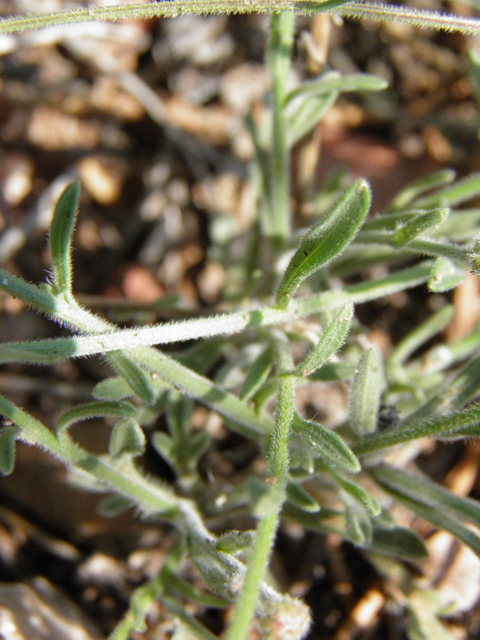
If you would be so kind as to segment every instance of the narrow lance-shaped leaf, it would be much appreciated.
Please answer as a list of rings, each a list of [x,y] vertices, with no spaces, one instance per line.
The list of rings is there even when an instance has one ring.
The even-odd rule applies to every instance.
[[[273,363],[271,349],[266,348],[259,356],[252,365],[248,373],[241,390],[240,395],[240,400],[248,400],[257,392],[267,379],[272,369]]]
[[[464,281],[466,276],[466,271],[465,266],[445,257],[438,257],[434,264],[428,284],[428,289],[434,293],[441,293],[453,289]]]
[[[71,258],[71,240],[75,225],[78,212],[80,189],[80,184],[76,181],[67,186],[58,199],[55,209],[50,229],[49,244],[52,256],[54,289],[57,294],[71,293],[72,287]]]
[[[318,423],[304,420],[297,414],[294,418],[293,428],[296,434],[306,443],[311,447],[324,459],[327,464],[335,467],[350,473],[356,473],[360,471],[361,467],[360,463],[349,447],[339,435]]]
[[[388,83],[383,78],[370,74],[363,74],[359,73],[343,76],[338,71],[331,71],[326,73],[318,80],[304,83],[287,96],[287,103],[292,101],[302,96],[314,94],[318,95],[327,94],[333,91],[340,92],[373,91],[379,91],[388,88]]]
[[[477,197],[480,195],[480,173],[474,173],[462,180],[458,181],[454,184],[438,191],[430,195],[416,200],[414,204],[417,207],[426,209],[436,207],[452,207]]]
[[[480,537],[456,518],[453,517],[440,506],[430,506],[410,498],[382,484],[385,491],[396,499],[396,501],[405,506],[413,512],[434,525],[449,532],[467,545],[480,557]]]
[[[102,417],[114,416],[123,417],[132,417],[136,415],[137,409],[130,403],[118,401],[97,401],[75,407],[63,414],[58,421],[56,429],[59,434],[63,432],[76,422],[86,420]]]
[[[291,117],[287,132],[289,146],[293,146],[316,126],[328,110],[335,102],[338,96],[338,92],[332,92],[322,95],[311,95],[299,105],[297,109]]]
[[[372,543],[371,547],[374,551],[378,551],[390,555],[394,555],[407,560],[419,560],[428,556],[428,552],[425,544],[418,534],[410,530],[403,527],[395,526],[386,528],[374,526]]]
[[[408,425],[403,428],[401,424],[396,427],[387,431],[373,434],[364,438],[353,446],[355,453],[361,456],[417,439],[424,437],[430,437],[452,439],[458,439],[470,436],[480,436],[480,405],[476,404],[466,409],[428,420]]]
[[[379,514],[382,510],[380,502],[372,496],[360,485],[345,478],[337,473],[333,472],[335,479],[341,487],[341,488],[358,502],[368,511],[375,516]]]
[[[348,534],[354,544],[364,547],[370,546],[373,534],[373,527],[370,519],[364,509],[357,503],[347,504],[345,513],[346,519],[346,525]]]
[[[447,305],[435,313],[405,336],[394,349],[388,361],[389,368],[402,364],[408,359],[413,352],[433,337],[445,329],[452,319],[455,312],[454,305]]]
[[[16,446],[15,442],[20,430],[14,426],[7,426],[0,431],[0,474],[7,476],[12,473],[15,465]]]
[[[413,201],[424,193],[443,186],[451,184],[456,176],[455,170],[447,169],[435,172],[425,177],[420,178],[410,183],[403,189],[399,191],[386,210],[386,213],[401,211],[410,205]]]
[[[120,375],[140,398],[149,404],[153,404],[155,400],[155,395],[147,373],[140,368],[141,367],[125,354],[119,351],[114,351],[107,354],[107,359],[116,372]]]
[[[380,398],[384,381],[383,370],[379,355],[374,348],[371,348],[364,353],[360,359],[352,384],[350,400],[350,427],[358,436],[362,436],[372,433],[376,430],[377,422],[377,415],[380,403]]]
[[[293,293],[305,279],[342,252],[345,247],[352,241],[363,222],[369,210],[371,202],[371,193],[369,185],[364,179],[355,182],[332,208],[328,214],[306,232],[288,265],[278,288],[276,298],[278,304],[282,307],[286,307]]]
[[[315,499],[300,485],[295,482],[287,482],[287,491],[286,489],[287,500],[295,506],[303,511],[311,513],[319,512],[321,507]]]
[[[450,213],[449,208],[440,208],[428,211],[406,222],[403,226],[393,233],[389,240],[390,244],[398,247],[402,247],[406,245],[410,242],[430,229],[439,225],[447,219]]]
[[[109,444],[109,453],[115,458],[125,455],[137,456],[143,454],[146,443],[145,435],[139,424],[135,420],[128,418],[117,423],[112,431]]]
[[[318,343],[308,354],[304,360],[297,366],[293,372],[295,375],[303,377],[309,375],[322,366],[344,343],[346,337],[350,329],[355,307],[352,303],[348,303],[339,312],[328,326]]]
[[[480,528],[480,503],[467,497],[456,495],[444,487],[434,482],[425,476],[411,473],[387,464],[381,464],[374,467],[371,472],[376,480],[406,496],[430,506],[435,506],[451,514],[454,518],[467,521]]]

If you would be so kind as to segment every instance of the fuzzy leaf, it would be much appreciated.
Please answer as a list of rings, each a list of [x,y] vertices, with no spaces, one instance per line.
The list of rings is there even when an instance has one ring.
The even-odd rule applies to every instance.
[[[454,184],[438,191],[430,195],[416,200],[413,205],[417,208],[429,209],[435,207],[452,207],[477,197],[480,195],[480,173],[474,173],[462,180],[458,181]]]
[[[373,347],[362,354],[352,384],[350,400],[350,425],[353,431],[359,436],[363,436],[372,433],[376,430],[377,422],[377,416],[380,404],[380,398],[384,381],[383,370],[379,355]]]
[[[130,385],[126,382],[124,378],[118,376],[116,377],[107,378],[96,384],[92,391],[92,395],[99,400],[110,400],[108,401],[122,400],[131,396],[134,394],[133,390]]]
[[[388,362],[388,368],[390,369],[395,366],[403,364],[410,356],[415,351],[433,337],[444,330],[448,325],[452,319],[455,312],[455,305],[446,305],[417,326],[400,341],[393,351]]]
[[[451,514],[453,518],[467,521],[480,528],[480,503],[467,497],[457,496],[444,487],[434,482],[425,476],[411,473],[387,464],[381,464],[372,468],[372,474],[383,486],[387,486],[408,497],[432,507],[438,507]]]
[[[302,440],[316,451],[325,461],[329,465],[350,473],[356,473],[360,471],[361,467],[360,463],[349,447],[339,435],[318,423],[304,420],[297,414],[294,418],[293,427],[295,432]]]
[[[334,473],[334,477],[343,490],[349,494],[352,497],[374,516],[377,516],[382,510],[380,502],[372,496],[360,485],[351,481],[336,473]]]
[[[71,293],[72,287],[71,258],[71,242],[78,212],[80,192],[80,184],[77,182],[73,182],[64,189],[57,202],[50,229],[49,244],[52,257],[54,290],[58,294]]]
[[[318,343],[309,353],[306,357],[294,370],[292,374],[303,377],[309,375],[319,368],[337,351],[341,348],[350,329],[355,307],[352,303],[348,303],[339,312],[328,326]]]
[[[402,492],[396,491],[382,482],[381,487],[398,502],[408,508],[414,513],[432,524],[449,532],[467,545],[480,557],[480,537],[474,531],[463,524],[458,518],[453,516],[441,505],[430,505],[425,502],[421,502],[421,495],[418,501],[407,496]]]
[[[354,544],[364,547],[369,547],[372,541],[373,527],[370,519],[362,507],[355,505],[347,505],[345,513],[346,519],[346,524],[348,535]]]
[[[145,435],[139,424],[134,419],[125,419],[116,424],[111,434],[109,445],[109,453],[115,458],[125,455],[138,456],[144,453],[146,442]]]
[[[102,499],[99,503],[97,508],[100,515],[107,518],[112,518],[122,514],[132,506],[132,501],[129,499],[121,495],[109,495]]]
[[[252,547],[256,536],[256,531],[229,531],[219,537],[215,544],[215,549],[222,552],[233,555],[237,555]]]
[[[276,297],[277,303],[282,307],[286,307],[293,293],[306,278],[340,254],[347,245],[352,241],[363,222],[369,210],[371,202],[371,192],[368,183],[363,179],[355,182],[336,203],[325,217],[307,231],[301,240],[298,248],[289,262],[278,289]]]
[[[19,430],[15,427],[9,426],[0,430],[0,474],[6,476],[11,474],[14,470],[16,453],[16,439],[19,434]]]
[[[257,519],[262,519],[267,517],[277,510],[280,503],[283,502],[284,493],[281,487],[277,484],[268,485],[264,482],[254,477],[249,483],[249,487],[251,495],[252,512]]]
[[[416,180],[410,183],[397,194],[387,209],[386,213],[401,211],[407,207],[417,198],[426,192],[444,186],[451,184],[454,180],[456,176],[455,171],[449,169],[438,171]]]
[[[140,368],[133,360],[123,353],[119,351],[113,351],[108,354],[107,358],[113,368],[129,385],[138,396],[148,404],[152,404],[155,400],[155,394],[150,383],[147,373]]]
[[[272,354],[270,349],[265,349],[258,357],[252,365],[243,384],[240,394],[240,399],[244,401],[249,400],[261,387],[267,379],[272,369]]]
[[[116,416],[119,417],[132,417],[136,415],[137,409],[131,404],[127,402],[115,401],[97,401],[75,407],[63,414],[58,421],[56,429],[58,434],[69,428],[70,425],[76,422],[86,420],[102,417]]]
[[[465,266],[445,257],[438,257],[435,261],[431,274],[428,285],[429,290],[434,293],[439,293],[448,291],[453,289],[464,281],[466,276]]]
[[[399,526],[387,527],[389,528],[378,527],[374,527],[372,543],[372,550],[391,555],[397,556],[406,560],[419,560],[428,556],[428,552],[424,542],[420,536],[413,531]]]
[[[439,225],[447,219],[450,213],[449,208],[440,208],[431,210],[419,215],[408,221],[400,228],[394,232],[390,238],[389,243],[397,247],[403,247],[419,236],[423,234],[430,229]]]
[[[403,426],[401,424],[384,432],[378,432],[364,438],[352,447],[356,454],[361,456],[417,439],[425,437],[430,437],[450,439],[459,439],[470,436],[479,437],[480,433],[479,419],[480,415],[480,405],[476,404],[465,409],[442,416],[437,417],[427,421],[421,421]]]
[[[3,269],[0,269],[0,289],[12,296],[24,302],[28,305],[42,312],[54,315],[57,308],[57,302],[55,297],[48,288],[42,287],[38,287],[14,275]]]
[[[162,458],[166,461],[175,469],[176,469],[178,463],[178,459],[175,442],[170,436],[162,432],[155,432],[151,439],[152,445]]]
[[[388,87],[388,83],[383,79],[375,75],[358,73],[345,76],[336,71],[325,72],[320,79],[304,83],[287,96],[287,103],[306,95],[320,95],[327,94],[333,91],[340,92],[375,91],[383,90]]]
[[[312,95],[302,102],[292,116],[288,128],[288,142],[289,146],[293,146],[315,127],[316,127],[325,114],[335,102],[338,96],[338,92],[332,92],[322,95]]]
[[[203,430],[198,432],[191,440],[189,444],[187,454],[189,463],[192,464],[192,463],[196,464],[201,457],[206,453],[209,448],[212,441],[212,437],[207,431]]]
[[[295,482],[287,482],[287,500],[295,506],[303,511],[311,513],[319,512],[321,507],[315,499],[300,485]]]

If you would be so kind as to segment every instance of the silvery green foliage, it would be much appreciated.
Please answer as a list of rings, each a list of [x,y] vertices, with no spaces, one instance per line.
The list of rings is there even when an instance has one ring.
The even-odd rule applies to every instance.
[[[253,264],[233,264],[229,243],[216,248],[220,259],[239,274],[245,290],[237,311],[124,330],[79,305],[74,296],[71,257],[72,238],[79,209],[80,184],[68,184],[55,206],[49,240],[53,268],[50,282],[37,286],[0,269],[0,289],[72,330],[72,337],[0,345],[0,361],[46,364],[102,353],[112,368],[112,376],[96,384],[91,402],[65,409],[51,429],[6,398],[0,397],[0,411],[6,420],[0,431],[0,472],[13,472],[17,439],[43,448],[77,473],[85,488],[106,493],[98,508],[108,517],[133,506],[143,515],[169,523],[181,533],[157,578],[134,591],[127,616],[114,631],[110,640],[126,640],[132,631],[145,632],[148,607],[157,598],[178,622],[176,634],[210,640],[215,636],[189,613],[185,598],[211,608],[237,604],[226,640],[246,640],[254,619],[264,638],[299,640],[308,633],[310,614],[303,602],[278,593],[263,581],[281,517],[286,517],[312,531],[333,532],[363,549],[414,561],[426,556],[426,546],[418,534],[397,525],[387,508],[392,499],[438,527],[450,531],[480,555],[480,538],[470,526],[480,527],[479,503],[457,496],[420,474],[387,464],[383,458],[391,449],[421,438],[461,439],[480,435],[480,332],[477,328],[458,342],[427,347],[430,339],[440,335],[452,318],[453,308],[447,303],[399,341],[385,362],[376,349],[367,347],[363,328],[354,317],[355,306],[424,284],[434,293],[445,292],[462,282],[468,269],[479,269],[479,247],[474,232],[480,224],[480,211],[462,206],[480,194],[480,175],[456,181],[453,171],[441,171],[407,185],[384,210],[368,218],[372,190],[364,178],[352,183],[347,174],[330,180],[316,197],[317,216],[294,246],[289,247],[289,154],[293,146],[315,126],[339,94],[346,91],[379,91],[386,83],[372,75],[329,73],[290,92],[285,85],[293,39],[293,17],[275,15],[268,59],[273,77],[270,138],[249,121],[255,144],[259,230],[274,260],[259,282],[252,275],[261,266],[260,250],[251,254]],[[200,404],[221,416],[224,427],[253,442],[265,456],[265,472],[229,482],[205,480],[198,463],[216,447],[216,437],[194,425],[194,410]],[[341,383],[350,386],[349,418],[331,428],[296,413],[296,395],[299,385]],[[108,453],[99,457],[74,442],[70,426],[91,419],[105,420],[112,427]],[[168,485],[144,474],[138,461],[149,442],[177,476],[175,485]],[[196,588],[182,577],[180,568],[186,560],[196,566],[210,594]],[[256,531],[229,531],[230,518],[239,512],[257,520]],[[397,269],[378,279],[363,277],[370,266],[397,263]],[[291,255],[274,293],[275,263],[290,247]],[[363,276],[356,284],[332,288],[331,281],[343,276]],[[322,7],[355,12],[355,8],[333,0]],[[412,599],[415,634],[422,625],[417,602]],[[216,536],[207,527],[210,518],[225,530]],[[309,338],[298,320],[312,321]],[[150,432],[162,415],[166,429]],[[181,342],[198,340],[195,347],[182,349]],[[165,353],[158,347],[177,343],[176,349]],[[436,629],[436,612],[428,623]],[[473,69],[478,73],[478,61],[472,56]],[[375,12],[366,2],[362,10]]]

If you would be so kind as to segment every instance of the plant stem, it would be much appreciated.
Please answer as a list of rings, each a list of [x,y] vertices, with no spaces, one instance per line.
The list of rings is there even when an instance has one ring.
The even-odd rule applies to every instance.
[[[267,210],[271,216],[265,233],[273,239],[274,245],[280,248],[284,243],[291,231],[290,210],[290,154],[287,142],[287,119],[285,105],[285,101],[291,64],[291,54],[295,16],[292,12],[273,13],[271,20],[271,35],[268,58],[273,84],[272,90],[273,102],[271,165],[270,172],[270,185],[271,203]]]
[[[289,443],[295,407],[295,381],[293,376],[278,376],[278,388],[276,420],[269,457],[269,474],[273,484],[270,489],[273,503],[268,513],[261,519],[257,529],[253,551],[248,563],[247,574],[240,594],[237,601],[233,619],[224,640],[247,640],[258,602],[261,583],[267,568],[279,522],[280,514],[284,502],[289,460]],[[281,334],[275,331],[275,352],[278,369],[282,372],[291,370],[294,365],[287,339]]]
[[[0,34],[16,33],[30,29],[36,29],[80,22],[162,17],[176,17],[180,15],[269,13],[281,11],[290,11],[300,15],[314,15],[319,13],[328,12],[359,19],[367,19],[379,21],[399,21],[419,27],[461,32],[467,35],[480,33],[480,23],[478,19],[462,16],[448,15],[430,11],[424,11],[392,5],[385,5],[368,2],[359,3],[341,0],[328,0],[324,2],[318,2],[307,0],[257,0],[253,3],[249,0],[190,0],[186,3],[182,0],[172,0],[164,2],[104,7],[90,6],[84,9],[76,9],[46,14],[8,17],[0,20]]]
[[[133,349],[143,346],[174,343],[194,339],[234,334],[250,328],[264,327],[289,322],[327,310],[337,309],[349,302],[356,304],[374,300],[425,283],[430,276],[431,262],[427,261],[375,281],[368,281],[291,301],[287,309],[275,307],[266,307],[203,318],[139,328],[114,330],[114,326],[76,306],[57,308],[53,313],[50,308],[47,313],[62,322],[93,334],[33,342],[5,343],[0,346],[0,362],[27,362],[41,364],[57,362],[73,357],[80,357],[124,349]],[[12,278],[0,269],[0,289],[22,299],[21,293],[11,286]],[[81,327],[77,326],[79,317],[81,321]]]

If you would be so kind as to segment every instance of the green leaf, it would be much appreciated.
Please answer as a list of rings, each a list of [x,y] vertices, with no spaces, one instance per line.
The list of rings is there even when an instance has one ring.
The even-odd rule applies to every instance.
[[[467,545],[480,557],[480,537],[441,507],[427,505],[410,498],[382,484],[384,490],[397,500],[396,501],[405,506],[420,517],[436,526],[449,532]]]
[[[14,275],[3,269],[0,269],[0,289],[12,296],[24,302],[28,305],[44,313],[54,316],[57,309],[57,302],[55,297],[49,290],[42,287],[38,287]]]
[[[107,354],[108,361],[114,369],[128,384],[137,395],[148,404],[152,404],[155,400],[155,395],[147,373],[140,368],[133,360],[123,353],[119,351],[114,351]]]
[[[272,369],[272,353],[270,349],[265,349],[262,352],[254,362],[250,368],[241,390],[240,395],[240,399],[243,401],[249,400],[262,386],[267,379]]]
[[[436,507],[450,513],[453,518],[467,521],[480,528],[480,503],[467,497],[457,496],[444,487],[434,482],[425,476],[410,473],[387,464],[379,464],[372,469],[372,475],[383,486],[387,486],[404,495],[428,506]]]
[[[420,236],[430,229],[442,224],[448,217],[450,213],[450,209],[446,208],[438,208],[423,213],[408,221],[400,228],[393,232],[388,242],[396,247],[403,247],[419,236]]]
[[[454,184],[438,191],[428,196],[415,200],[414,204],[416,208],[429,209],[435,207],[448,207],[452,208],[459,204],[477,197],[480,195],[480,173],[474,173],[462,180],[458,181]]]
[[[300,485],[295,482],[287,482],[287,500],[296,507],[304,511],[311,513],[319,512],[321,507],[315,499]]]
[[[256,531],[243,531],[243,532],[231,530],[219,537],[215,544],[215,550],[232,555],[237,555],[251,548],[255,540],[256,535]]]
[[[56,429],[59,434],[63,432],[67,429],[74,423],[80,421],[103,417],[115,416],[120,417],[134,417],[137,413],[137,409],[130,403],[118,401],[97,401],[78,406],[71,409],[64,413],[60,418],[57,423]]]
[[[420,536],[413,531],[399,526],[395,526],[386,528],[374,526],[372,543],[371,547],[373,551],[377,551],[385,554],[397,556],[406,560],[418,560],[428,557],[428,552],[424,542]]]
[[[293,428],[296,434],[322,457],[327,464],[335,467],[350,473],[356,473],[360,471],[361,467],[360,463],[352,451],[339,435],[328,429],[318,423],[304,420],[297,414],[294,418]]]
[[[455,171],[449,169],[434,172],[425,177],[420,178],[410,183],[400,191],[399,191],[386,210],[386,213],[394,212],[403,210],[407,207],[417,198],[425,192],[450,184],[454,181],[456,176]]]
[[[287,104],[300,97],[307,95],[320,95],[327,94],[334,91],[339,92],[376,91],[383,90],[388,87],[388,83],[384,79],[374,75],[357,73],[345,76],[336,71],[331,71],[323,74],[319,80],[304,83],[288,95],[286,100]]]
[[[162,458],[166,461],[176,470],[178,463],[177,447],[174,441],[170,436],[163,432],[155,432],[151,439],[152,445]]]
[[[440,293],[448,291],[455,288],[465,280],[466,274],[465,266],[445,257],[438,257],[435,261],[428,284],[428,289],[434,293]]]
[[[471,77],[474,91],[477,102],[477,104],[480,104],[480,55],[473,49],[471,48],[466,51],[467,55],[471,68]]]
[[[451,321],[455,312],[455,307],[452,305],[447,305],[432,315],[425,321],[421,323],[403,338],[395,348],[392,353],[387,364],[388,370],[404,363],[410,356],[415,351],[433,337],[444,330]]]
[[[7,426],[0,431],[0,474],[6,476],[11,474],[14,470],[16,453],[16,440],[19,434],[19,428],[12,426]]]
[[[293,293],[305,279],[342,252],[345,247],[352,241],[364,220],[369,210],[371,202],[371,192],[368,183],[363,179],[355,182],[332,208],[328,214],[306,232],[287,267],[277,291],[276,300],[281,307],[286,307]]]
[[[380,404],[380,399],[384,382],[384,375],[381,361],[376,349],[372,348],[363,353],[358,364],[357,369],[352,384],[350,399],[350,425],[355,434],[362,436],[373,433],[376,429],[377,425],[377,416]]]
[[[201,457],[206,453],[210,446],[212,441],[211,435],[207,431],[204,430],[200,431],[192,438],[188,447],[187,457],[190,465],[196,464]]]
[[[112,431],[109,444],[109,452],[115,458],[125,455],[136,456],[143,455],[146,444],[145,434],[140,426],[135,420],[128,418],[117,423]]]
[[[417,439],[425,437],[431,437],[449,439],[459,439],[470,436],[480,436],[480,404],[475,404],[463,410],[434,418],[427,421],[422,421],[405,426],[399,425],[387,431],[373,434],[364,438],[352,447],[357,455],[361,456]]]
[[[131,500],[121,495],[110,495],[102,499],[99,503],[97,508],[100,515],[107,518],[112,518],[122,514],[128,510],[133,504]]]
[[[190,558],[202,576],[209,590],[217,594],[227,598],[231,598],[232,594],[228,586],[234,582],[236,576],[240,577],[238,567],[238,561],[228,554],[216,550],[213,544],[209,544],[199,536],[188,536],[187,543]]]
[[[79,182],[73,182],[66,187],[60,196],[55,207],[54,213],[50,229],[49,244],[52,257],[53,273],[53,281],[54,289],[57,294],[70,294],[72,290],[71,255],[71,242],[79,207],[80,187]]]
[[[293,146],[315,127],[316,127],[325,114],[335,102],[338,96],[338,92],[332,92],[322,95],[311,95],[299,105],[297,109],[290,119],[288,130],[288,142],[289,146]]]
[[[352,505],[347,505],[345,513],[346,517],[346,525],[348,534],[352,542],[359,546],[366,547],[371,545],[373,533],[373,527],[370,519],[363,508],[356,504]]]
[[[134,391],[124,378],[120,377],[110,377],[96,384],[92,391],[92,395],[99,400],[110,400],[108,401],[122,400],[133,395]]]
[[[344,343],[351,326],[354,312],[354,305],[348,302],[337,314],[327,328],[317,344],[300,364],[295,369],[292,374],[303,377],[309,375],[322,366],[335,352],[339,350]]]
[[[380,502],[366,491],[362,486],[347,479],[334,472],[333,473],[335,479],[344,491],[348,493],[352,497],[374,516],[377,516],[382,510]]]

